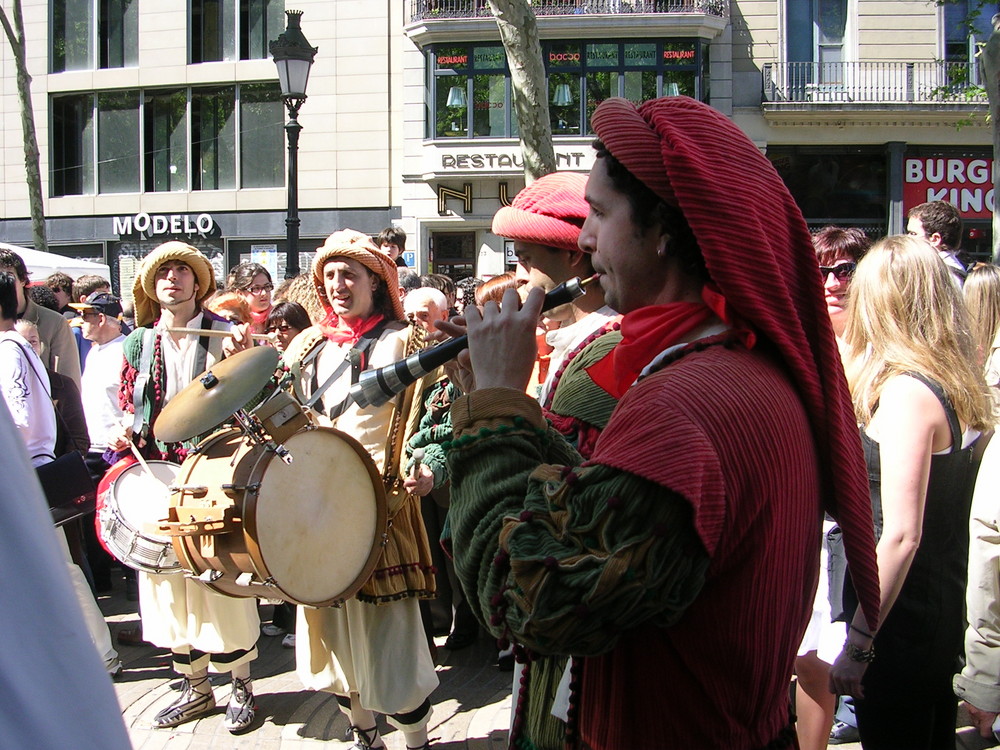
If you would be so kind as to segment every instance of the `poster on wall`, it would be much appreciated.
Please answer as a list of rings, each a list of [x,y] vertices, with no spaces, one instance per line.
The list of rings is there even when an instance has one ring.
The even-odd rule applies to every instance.
[[[994,200],[992,160],[985,158],[961,157],[936,157],[907,157],[904,162],[903,199],[904,213],[915,206],[925,202],[943,200],[955,205],[964,219],[991,219],[994,209]]]
[[[278,248],[277,244],[251,244],[250,249],[250,262],[256,263],[261,265],[268,270],[272,280],[280,278],[278,274]]]

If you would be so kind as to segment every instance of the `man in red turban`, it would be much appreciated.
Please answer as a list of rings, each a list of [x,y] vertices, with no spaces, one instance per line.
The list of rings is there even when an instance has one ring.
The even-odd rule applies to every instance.
[[[663,747],[748,749],[796,746],[787,690],[795,653],[810,612],[817,571],[820,522],[824,508],[839,519],[863,611],[870,627],[877,627],[879,600],[867,483],[857,430],[805,222],[775,170],[746,136],[719,112],[684,96],[635,104],[608,99],[592,115],[598,157],[585,190],[590,209],[578,243],[591,254],[607,303],[623,314],[621,343],[587,372],[620,402],[586,463],[548,428],[537,403],[523,395],[533,359],[533,333],[543,294],[532,292],[521,309],[510,291],[501,309],[466,310],[476,390],[454,403],[450,468],[453,481],[451,515],[457,570],[481,618],[494,632],[543,654],[573,655],[569,720],[570,743],[581,748]]]

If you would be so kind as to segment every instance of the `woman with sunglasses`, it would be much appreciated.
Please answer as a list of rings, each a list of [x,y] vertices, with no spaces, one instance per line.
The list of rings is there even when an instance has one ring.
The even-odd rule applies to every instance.
[[[843,337],[847,317],[846,308],[846,300],[851,278],[859,261],[871,245],[871,241],[861,229],[827,226],[813,234],[813,243],[816,253],[824,286],[827,308],[835,334],[839,340]]]
[[[251,332],[256,333],[265,333],[265,324],[272,306],[272,292],[274,288],[269,271],[262,265],[250,262],[244,262],[231,269],[227,281],[226,291],[235,291],[245,299],[250,308],[251,316]]]
[[[944,262],[924,239],[895,235],[878,241],[860,262],[852,279],[845,339],[845,363],[868,469],[877,544],[882,623],[868,623],[859,608],[852,616],[844,648],[831,669],[831,690],[855,697],[859,731],[863,748],[954,748],[957,705],[951,682],[963,650],[965,586],[969,547],[969,514],[973,479],[972,448],[981,432],[993,424],[993,411],[976,353],[961,292]]]
[[[826,536],[832,532],[839,535],[839,529],[830,518],[825,518],[823,526],[819,578],[811,617],[797,653],[795,664],[797,729],[801,750],[825,750],[828,744],[836,706],[836,698],[829,690],[829,670],[843,643],[844,624],[832,621],[828,570],[829,552]],[[837,340],[841,340],[846,322],[846,299],[850,281],[858,262],[872,244],[870,239],[861,229],[827,226],[813,234],[812,238],[823,283],[827,309]]]
[[[304,307],[296,302],[280,302],[271,309],[266,319],[265,333],[274,335],[274,346],[280,352],[284,352],[291,341],[312,324]]]

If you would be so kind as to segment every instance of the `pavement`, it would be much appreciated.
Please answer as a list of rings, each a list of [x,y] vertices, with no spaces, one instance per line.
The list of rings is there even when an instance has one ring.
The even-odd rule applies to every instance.
[[[135,750],[202,750],[217,749],[302,750],[315,747],[351,748],[354,740],[347,741],[349,724],[332,695],[303,689],[294,672],[294,650],[280,647],[282,638],[261,636],[258,645],[259,657],[251,667],[258,714],[251,730],[239,736],[231,735],[222,724],[230,691],[229,675],[211,675],[217,704],[215,713],[172,729],[152,729],[152,721],[157,712],[174,700],[180,681],[170,666],[169,651],[151,646],[118,646],[116,633],[137,623],[136,603],[125,599],[124,580],[115,575],[112,592],[97,599],[108,623],[125,669],[114,685],[129,735]],[[453,652],[443,648],[444,637],[436,639],[439,686],[431,697],[434,708],[428,733],[436,750],[502,750],[506,747],[511,701],[512,673],[498,671],[492,641],[484,632],[473,646]],[[405,750],[403,734],[379,718],[380,731],[389,750]],[[262,623],[270,619],[272,605],[260,605]]]
[[[157,712],[174,700],[180,681],[170,667],[169,651],[150,646],[116,646],[126,668],[114,685],[134,750],[244,750],[302,750],[315,747],[352,748],[353,739],[348,740],[349,724],[332,695],[303,689],[294,672],[294,650],[282,648],[281,637],[262,636],[258,642],[259,657],[252,665],[253,688],[257,701],[257,716],[251,731],[235,737],[223,727],[224,710],[230,694],[229,675],[212,675],[217,710],[204,718],[166,730],[152,729],[152,721]],[[433,711],[428,733],[436,750],[502,750],[506,749],[511,703],[511,673],[498,671],[492,640],[484,632],[473,646],[453,652],[443,648],[445,637],[436,638],[439,687],[432,695]],[[138,622],[137,603],[126,599],[123,579],[115,574],[112,591],[97,599],[114,637],[119,630],[134,626]],[[956,750],[982,750],[999,745],[995,740],[982,740],[972,728],[966,713],[960,712],[956,736]],[[389,750],[405,750],[404,735],[379,717],[380,731]],[[262,623],[270,620],[272,605],[264,603],[260,608]],[[860,742],[829,746],[841,750],[862,750]]]

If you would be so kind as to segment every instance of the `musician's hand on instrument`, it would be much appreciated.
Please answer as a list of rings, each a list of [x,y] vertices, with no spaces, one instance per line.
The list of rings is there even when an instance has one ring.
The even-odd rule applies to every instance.
[[[404,479],[403,485],[408,493],[422,497],[428,494],[433,490],[434,478],[432,471],[422,463],[419,467],[419,475],[415,478],[411,475]]]
[[[119,431],[108,436],[108,445],[111,450],[115,452],[120,452],[129,450],[129,444],[132,434],[132,427],[123,425]]]
[[[467,308],[465,313],[470,344],[469,351],[478,390],[493,387],[506,387],[524,391],[527,387],[537,356],[535,333],[545,296],[541,288],[532,289],[523,305],[519,305],[517,290],[512,288],[505,291],[500,309],[492,302],[486,304],[481,314],[476,308]]]
[[[231,330],[231,337],[226,339],[223,343],[222,347],[224,355],[227,357],[239,352],[253,347],[253,341],[250,322],[234,326]]]

